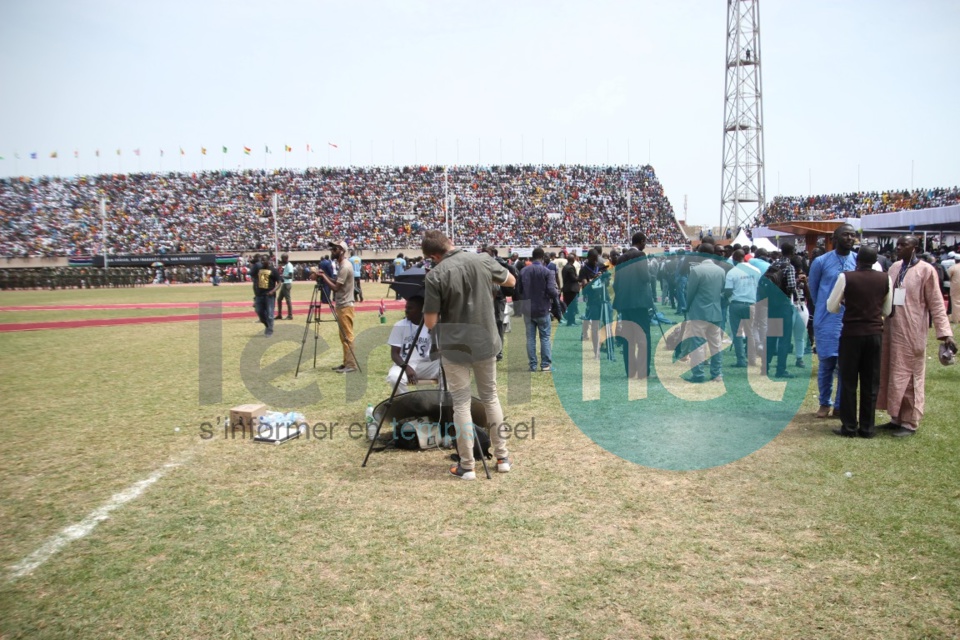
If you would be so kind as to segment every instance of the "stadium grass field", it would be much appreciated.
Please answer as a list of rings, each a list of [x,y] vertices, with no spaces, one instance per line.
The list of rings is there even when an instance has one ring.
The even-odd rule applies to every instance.
[[[661,471],[633,465],[597,447],[566,417],[548,374],[521,377],[504,367],[500,374],[508,421],[537,419],[535,437],[511,442],[514,471],[467,484],[446,477],[446,452],[379,452],[361,469],[366,441],[348,436],[346,424],[362,421],[365,406],[386,398],[387,346],[371,351],[368,382],[329,371],[340,362],[335,323],[321,323],[316,370],[311,331],[300,377],[293,377],[305,316],[279,323],[278,337],[268,344],[252,315],[221,323],[222,364],[217,381],[199,376],[201,357],[219,351],[197,321],[0,333],[0,378],[4,395],[0,501],[0,634],[3,638],[318,637],[359,638],[950,638],[960,630],[960,444],[958,368],[929,362],[926,417],[916,438],[848,440],[830,434],[837,421],[815,420],[815,382],[798,417],[768,446],[730,465],[690,472]],[[225,415],[231,406],[255,400],[256,370],[265,371],[276,388],[293,393],[318,388],[323,398],[301,409],[311,423],[337,424],[332,437],[268,446],[222,437],[202,438],[201,424]],[[249,285],[78,291],[0,292],[0,307],[28,305],[249,301]],[[0,312],[0,323],[70,318],[76,312]],[[92,523],[54,553],[36,555],[72,525]],[[525,348],[521,323],[515,323],[507,344],[507,362]],[[358,330],[382,331],[375,312],[358,314]],[[387,297],[384,285],[366,286],[369,301]],[[136,311],[91,311],[89,317],[133,316]],[[32,572],[18,572],[25,559],[45,557]],[[298,284],[293,295],[305,303],[311,288]],[[403,313],[389,310],[387,328]],[[219,387],[218,401],[200,404]]]

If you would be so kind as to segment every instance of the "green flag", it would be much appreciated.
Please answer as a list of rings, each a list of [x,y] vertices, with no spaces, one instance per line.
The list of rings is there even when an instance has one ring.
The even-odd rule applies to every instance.
[[[228,150],[226,146],[223,146],[222,148],[222,152],[225,153],[227,153]]]

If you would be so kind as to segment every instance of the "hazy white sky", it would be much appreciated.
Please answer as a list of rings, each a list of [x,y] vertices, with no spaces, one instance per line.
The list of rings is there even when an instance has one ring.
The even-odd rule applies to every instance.
[[[6,0],[0,10],[0,175],[32,175],[215,168],[436,163],[652,163],[681,219],[687,195],[689,222],[719,225],[726,9],[724,0],[462,1],[409,0],[366,2],[208,0],[141,2],[122,0]],[[768,197],[857,190],[960,185],[960,2],[953,0],[768,1],[760,4]]]

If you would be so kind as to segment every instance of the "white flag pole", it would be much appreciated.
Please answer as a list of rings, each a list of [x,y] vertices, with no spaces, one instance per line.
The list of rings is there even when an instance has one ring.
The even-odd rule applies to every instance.
[[[107,269],[109,265],[108,264],[107,236],[106,221],[105,197],[101,197],[100,200],[101,224],[102,236],[102,248],[104,264],[104,268]]]
[[[274,228],[274,259],[279,260],[278,243],[277,219],[278,203],[278,194],[275,192],[272,196],[273,222]]]

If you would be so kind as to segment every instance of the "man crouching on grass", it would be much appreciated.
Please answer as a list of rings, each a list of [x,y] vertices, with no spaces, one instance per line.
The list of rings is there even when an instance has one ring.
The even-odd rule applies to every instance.
[[[496,375],[496,355],[500,352],[501,344],[496,328],[491,283],[507,287],[515,286],[515,278],[487,254],[479,254],[456,249],[441,231],[432,230],[425,233],[422,243],[422,254],[435,264],[425,278],[424,325],[437,336],[448,389],[452,396],[457,434],[458,465],[450,469],[451,475],[464,480],[475,480],[474,437],[471,408],[470,373],[474,375],[479,395],[484,408],[499,472],[510,472],[511,464],[505,440],[499,430],[503,420],[503,411],[498,397]]]

